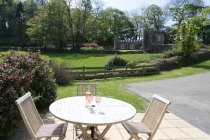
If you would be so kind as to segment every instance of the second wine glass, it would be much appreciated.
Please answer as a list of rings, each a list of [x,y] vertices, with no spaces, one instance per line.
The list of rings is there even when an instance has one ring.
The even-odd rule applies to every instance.
[[[101,101],[101,96],[96,96],[95,98],[95,102],[96,102],[98,106]]]

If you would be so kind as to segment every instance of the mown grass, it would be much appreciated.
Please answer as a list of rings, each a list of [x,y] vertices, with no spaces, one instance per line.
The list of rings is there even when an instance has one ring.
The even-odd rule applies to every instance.
[[[103,96],[114,98],[122,100],[131,104],[136,108],[137,112],[144,112],[148,105],[148,102],[144,100],[140,97],[128,91],[124,87],[124,85],[130,83],[144,82],[157,80],[161,80],[171,78],[175,78],[180,77],[187,76],[200,73],[209,72],[210,70],[210,60],[188,67],[183,67],[183,68],[165,72],[163,72],[160,74],[148,76],[131,77],[125,78],[127,77],[119,78],[105,79],[101,79],[81,81],[75,81],[67,86],[59,86],[57,91],[58,95],[57,99],[74,96],[76,95],[76,91],[75,82],[92,82],[98,84],[98,92],[101,92]],[[75,67],[85,66],[94,67],[99,66],[103,66],[108,59],[114,55],[110,54],[79,54],[59,53],[45,53],[40,56],[47,61],[51,60],[55,60],[60,63],[66,62],[68,68],[72,66]],[[130,61],[137,61],[141,64],[149,64],[154,60],[162,57],[162,54],[119,54],[119,56]]]
[[[113,57],[116,54],[81,54],[63,53],[45,53],[40,56],[47,61],[52,60],[56,60],[56,62],[60,63],[65,62],[67,65],[67,67],[80,67],[84,66],[89,67],[103,67],[109,58]],[[162,54],[118,54],[116,55],[131,62],[136,61],[141,64],[146,64],[150,63],[152,60],[163,57],[162,56]]]
[[[91,82],[98,83],[98,91],[102,93],[103,96],[110,97],[122,100],[131,104],[136,108],[137,112],[144,112],[148,105],[148,102],[147,102],[140,97],[128,91],[124,88],[124,85],[130,83],[145,82],[157,80],[161,80],[170,78],[174,78],[192,75],[201,73],[208,72],[210,71],[210,60],[188,67],[183,67],[183,68],[165,72],[160,73],[162,74],[147,76],[134,77],[124,78],[102,79],[98,80],[76,81],[74,82]],[[58,87],[58,92],[57,90],[58,95],[58,99],[64,98],[67,97],[75,96],[76,92],[76,88],[73,82],[72,85],[66,86],[62,86]]]

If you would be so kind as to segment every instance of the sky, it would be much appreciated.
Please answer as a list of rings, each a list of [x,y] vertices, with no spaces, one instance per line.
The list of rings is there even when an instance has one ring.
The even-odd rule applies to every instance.
[[[105,9],[107,7],[111,7],[116,8],[122,11],[126,11],[131,12],[133,10],[135,10],[139,8],[144,5],[148,6],[149,5],[154,4],[159,6],[160,7],[164,7],[166,3],[167,3],[171,0],[101,0],[103,1],[105,5],[104,4]],[[210,6],[210,0],[203,0],[205,4],[206,5]]]

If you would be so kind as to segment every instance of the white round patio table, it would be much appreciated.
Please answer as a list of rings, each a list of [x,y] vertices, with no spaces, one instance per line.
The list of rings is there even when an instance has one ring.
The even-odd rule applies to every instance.
[[[106,125],[105,129],[103,131],[99,136],[98,139],[101,140],[113,124],[120,123],[124,121],[126,121],[134,117],[136,113],[136,109],[130,104],[126,102],[119,100],[111,98],[103,97],[101,97],[101,102],[98,108],[98,106],[95,102],[95,96],[93,99],[92,105],[96,106],[91,108],[94,110],[98,110],[97,109],[101,112],[99,113],[96,111],[91,111],[85,107],[86,99],[85,101],[85,96],[76,96],[74,97],[70,97],[61,99],[54,102],[50,105],[49,109],[52,114],[57,118],[70,123],[77,124],[84,135],[90,140],[92,139],[87,133],[88,128],[84,129],[81,125],[93,126]]]

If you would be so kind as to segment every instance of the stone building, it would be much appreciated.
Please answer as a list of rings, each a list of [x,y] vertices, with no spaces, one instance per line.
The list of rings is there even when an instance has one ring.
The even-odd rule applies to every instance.
[[[143,35],[143,39],[141,40],[117,40],[117,37],[115,37],[114,49],[115,48],[117,50],[138,50],[140,49],[147,52],[153,53],[157,53],[165,51],[171,49],[171,45],[165,44],[164,45],[165,33],[163,31],[159,31],[152,29],[144,29]]]
[[[114,46],[115,50],[140,50],[142,47],[142,40],[116,40]]]
[[[157,53],[169,50],[171,49],[172,45],[166,44],[164,44],[165,37],[165,33],[162,31],[160,31],[152,29],[144,29],[143,40],[143,45],[142,43],[143,49],[144,51],[153,53]]]

